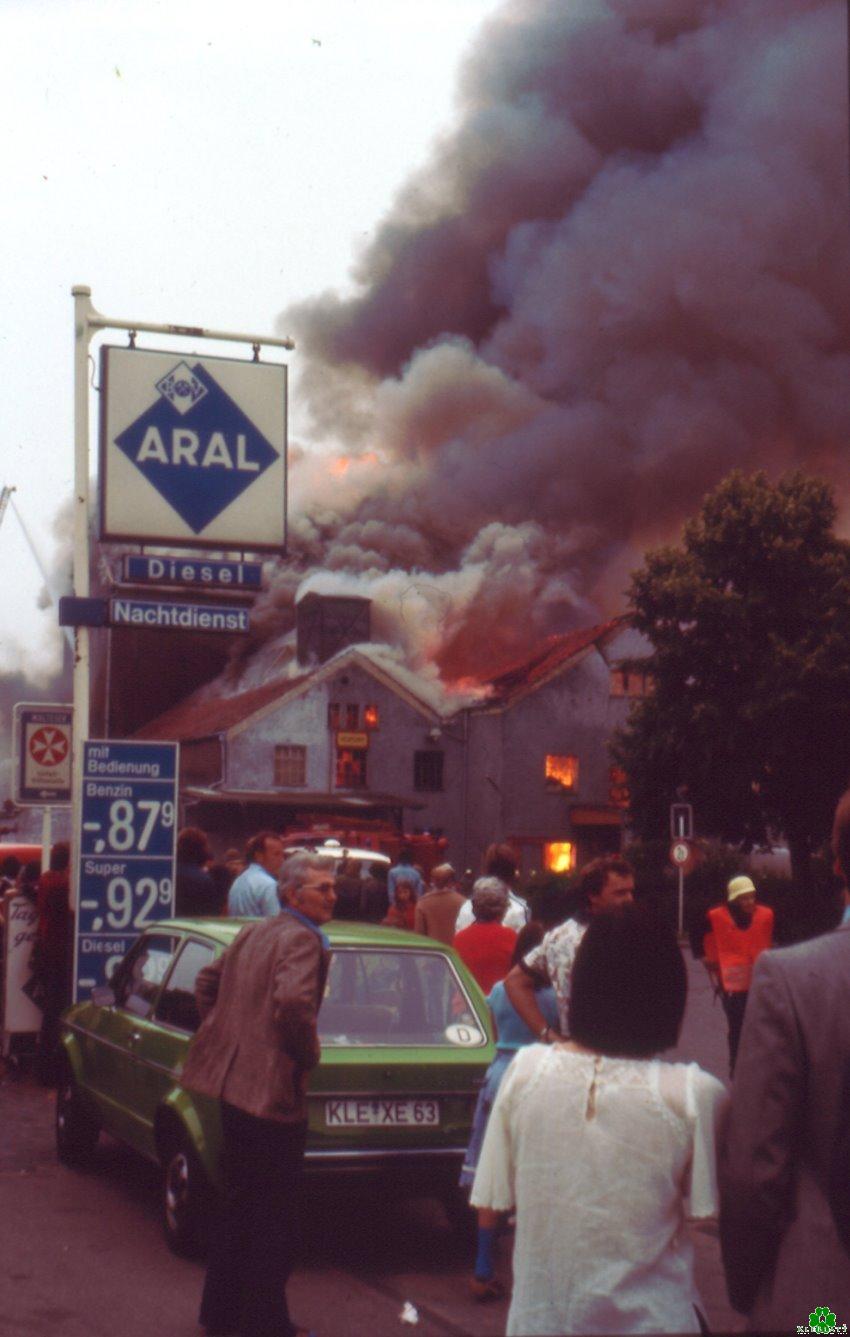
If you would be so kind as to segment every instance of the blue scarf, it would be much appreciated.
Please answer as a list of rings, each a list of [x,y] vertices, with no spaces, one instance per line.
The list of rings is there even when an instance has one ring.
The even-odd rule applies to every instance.
[[[281,907],[281,913],[285,913],[290,915],[296,919],[303,925],[319,937],[325,950],[330,950],[330,942],[326,934],[315,923],[293,907],[287,905]]]

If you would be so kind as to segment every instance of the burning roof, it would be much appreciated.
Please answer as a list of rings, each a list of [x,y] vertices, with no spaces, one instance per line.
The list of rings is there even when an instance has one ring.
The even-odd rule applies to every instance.
[[[626,618],[618,617],[596,626],[549,637],[532,656],[504,671],[489,682],[486,706],[504,706],[512,704],[519,697],[543,685],[572,664],[578,657],[591,648],[603,648],[609,639],[629,624]]]

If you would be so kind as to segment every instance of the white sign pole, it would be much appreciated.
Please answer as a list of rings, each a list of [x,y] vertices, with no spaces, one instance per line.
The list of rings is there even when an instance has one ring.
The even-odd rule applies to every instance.
[[[681,939],[684,929],[684,871],[681,864],[678,869],[678,934]]]
[[[89,508],[89,347],[94,331],[89,319],[93,311],[90,287],[83,285],[73,287],[75,334],[74,377],[74,430],[75,458],[73,572],[74,594],[79,598],[90,597]],[[73,679],[74,722],[72,744],[72,847],[70,890],[70,904],[72,912],[77,904],[80,869],[78,821],[82,800],[83,746],[89,735],[90,691],[89,628],[78,625],[75,629],[75,654]]]
[[[50,853],[52,841],[52,811],[51,807],[47,806],[43,808],[42,827],[42,844],[41,867],[42,873],[46,872],[49,868]]]

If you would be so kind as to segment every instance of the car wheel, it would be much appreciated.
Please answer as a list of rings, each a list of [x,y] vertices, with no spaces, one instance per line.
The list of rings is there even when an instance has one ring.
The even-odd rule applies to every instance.
[[[166,1135],[161,1156],[162,1174],[162,1216],[165,1235],[169,1246],[176,1254],[186,1257],[196,1257],[205,1252],[207,1247],[212,1191],[200,1161],[185,1132],[175,1129]]]
[[[93,1109],[80,1092],[69,1063],[64,1062],[57,1086],[55,1113],[55,1131],[57,1155],[61,1163],[77,1168],[85,1168],[91,1163],[98,1142],[100,1129]]]

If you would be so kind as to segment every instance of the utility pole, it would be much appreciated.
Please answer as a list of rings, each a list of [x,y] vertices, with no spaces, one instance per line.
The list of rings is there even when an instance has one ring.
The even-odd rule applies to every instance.
[[[75,340],[74,367],[74,440],[75,448],[73,538],[73,587],[76,598],[88,598],[90,593],[89,513],[89,439],[88,364],[89,345],[96,330],[90,320],[93,310],[90,287],[83,285],[73,287]],[[72,911],[77,907],[80,861],[78,818],[81,809],[83,778],[83,742],[89,738],[90,704],[90,670],[89,627],[77,625],[74,629],[75,645],[73,672],[72,808],[72,869],[70,903]]]

